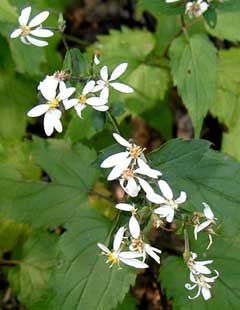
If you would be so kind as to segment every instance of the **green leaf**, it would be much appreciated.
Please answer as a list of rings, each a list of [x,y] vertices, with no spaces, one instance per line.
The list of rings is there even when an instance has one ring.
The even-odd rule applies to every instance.
[[[9,272],[8,279],[12,288],[17,295],[21,303],[27,305],[31,309],[33,305],[37,303],[46,287],[47,287],[51,271],[57,263],[57,236],[37,229],[27,241],[20,252],[14,255],[13,259],[19,261],[19,265],[13,268]]]
[[[221,39],[225,39],[230,41],[235,42],[240,40],[240,34],[238,30],[240,26],[240,11],[235,11],[237,12],[226,12],[218,13],[218,19],[216,27],[214,29],[210,28],[207,27],[208,32],[212,35],[217,37]]]
[[[150,157],[153,167],[158,169],[163,173],[164,177],[176,191],[176,195],[181,190],[186,191],[188,198],[187,202],[182,206],[187,210],[191,212],[198,210],[202,212],[202,202],[206,202],[210,205],[219,221],[219,223],[223,222],[221,229],[221,233],[230,237],[235,236],[239,229],[238,224],[240,217],[238,210],[240,202],[240,193],[239,189],[240,183],[240,164],[227,156],[209,149],[209,142],[202,140],[183,141],[181,140],[171,140],[158,150],[152,153]]]
[[[0,210],[6,213],[6,217],[12,218],[19,222],[24,222],[31,223],[35,226],[60,225],[66,222],[68,218],[73,217],[77,210],[81,208],[86,202],[88,193],[92,188],[98,176],[98,170],[91,164],[96,158],[96,152],[81,144],[72,145],[71,143],[60,140],[52,140],[46,141],[38,139],[32,145],[32,156],[34,156],[36,162],[47,174],[52,181],[48,183],[43,181],[25,180],[15,169],[2,165],[0,168]]]
[[[126,109],[139,114],[146,110],[147,110],[158,104],[160,100],[163,100],[168,89],[170,77],[168,71],[164,69],[157,67],[150,66],[142,64],[135,70],[130,74],[127,80],[129,84],[134,88],[135,92],[129,95],[125,95],[126,105]]]
[[[124,299],[124,301],[120,304],[119,304],[115,310],[136,310],[136,302],[134,298],[129,294],[128,293]]]
[[[18,15],[17,14],[16,8],[11,5],[8,0],[1,0],[0,5],[0,21],[3,22],[10,22],[15,23],[17,19]]]
[[[67,51],[67,53],[66,53],[63,65],[63,70],[68,71],[76,78],[77,77],[85,77],[88,73],[89,75],[89,66],[86,58],[85,55],[83,55],[79,49],[75,48]]]
[[[28,233],[29,229],[27,225],[22,224],[18,224],[12,220],[6,219],[6,218],[3,213],[0,218],[0,258],[5,252],[9,252],[12,251],[17,244],[21,242]]]
[[[98,38],[98,42],[92,46],[88,50],[88,54],[92,55],[96,49],[99,51],[101,56],[101,60],[102,64],[108,65],[112,69],[122,62],[128,62],[129,66],[126,73],[129,73],[133,70],[139,65],[144,62],[146,56],[153,50],[154,46],[154,39],[153,35],[149,32],[145,30],[134,30],[122,27],[121,31],[117,30],[111,30],[109,35],[99,36]]]
[[[122,301],[130,286],[135,280],[135,273],[133,269],[129,269],[123,265],[120,271],[116,265],[111,268],[106,263],[106,258],[101,255],[96,243],[100,242],[104,243],[107,239],[112,226],[110,222],[93,210],[83,210],[66,225],[67,232],[62,235],[59,245],[61,252],[60,258],[62,263],[52,274],[51,284],[52,292],[48,297],[44,298],[40,307],[32,310],[43,309],[48,310],[52,309],[65,310],[72,309],[77,310],[90,309],[107,310],[116,307],[118,303]]]
[[[240,56],[240,50],[237,48],[230,48],[232,49],[220,51],[220,71],[217,96],[211,108],[211,113],[218,118],[220,122],[224,123],[228,128],[229,132],[223,134],[223,141],[222,150],[235,157],[238,159],[240,159],[239,147],[235,141],[238,137],[240,133],[239,123],[240,121],[240,87],[239,89],[240,81],[240,66],[239,62]]]
[[[171,67],[174,83],[178,88],[178,92],[182,98],[184,104],[187,108],[195,128],[195,136],[198,137],[201,129],[203,120],[214,99],[216,92],[216,88],[218,73],[218,61],[217,52],[215,48],[205,35],[196,35],[187,38],[183,34],[182,36],[174,40],[170,48]]]
[[[21,76],[16,76],[5,71],[1,71],[0,78],[0,110],[1,114],[0,133],[0,137],[7,139],[21,139],[25,133],[27,117],[26,114],[29,108],[34,105],[35,100],[36,102],[35,93],[35,84],[31,81]]]
[[[179,14],[184,13],[185,8],[184,1],[180,1],[175,3],[166,3],[165,1],[153,0],[138,0],[138,10],[141,11],[147,10],[154,14],[154,13],[159,12],[161,12],[167,14]]]

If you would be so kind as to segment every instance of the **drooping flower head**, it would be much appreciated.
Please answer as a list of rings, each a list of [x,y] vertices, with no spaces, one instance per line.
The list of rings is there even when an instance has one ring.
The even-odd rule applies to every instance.
[[[36,37],[45,38],[53,36],[54,34],[53,32],[47,29],[42,28],[42,23],[47,19],[49,15],[49,11],[44,11],[38,14],[30,21],[29,20],[31,12],[31,7],[29,6],[22,10],[18,20],[19,22],[19,28],[15,29],[10,35],[11,38],[15,38],[20,37],[21,42],[25,44],[30,45],[31,44],[36,46],[41,47],[48,45],[48,42],[42,40],[36,39]]]

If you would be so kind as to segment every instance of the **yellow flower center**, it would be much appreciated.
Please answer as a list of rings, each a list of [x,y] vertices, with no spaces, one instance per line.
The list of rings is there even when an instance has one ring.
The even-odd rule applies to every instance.
[[[129,151],[132,158],[134,159],[138,158],[141,154],[143,150],[141,147],[137,146],[134,145],[134,147],[133,145]]]
[[[48,102],[48,103],[51,109],[55,108],[59,106],[61,100],[57,97],[49,101]]]
[[[21,32],[22,30],[21,35],[24,36],[25,36],[29,34],[31,30],[31,28],[30,27],[26,25],[22,25],[21,28]]]
[[[114,264],[119,264],[119,260],[118,256],[114,253],[110,252],[111,253],[107,254],[109,264],[110,262],[112,266]]]
[[[173,208],[176,209],[178,208],[178,204],[173,200],[168,200],[169,205]]]
[[[128,169],[124,170],[122,174],[122,177],[127,180],[130,178],[134,177],[134,174],[133,169],[132,171],[129,167]]]
[[[82,94],[79,98],[80,105],[81,104],[86,104],[87,97],[83,95]]]

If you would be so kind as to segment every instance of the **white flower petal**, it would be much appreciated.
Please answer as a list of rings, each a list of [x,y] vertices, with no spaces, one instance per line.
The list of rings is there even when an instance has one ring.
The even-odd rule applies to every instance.
[[[30,22],[28,26],[31,28],[39,25],[47,19],[49,15],[49,12],[48,11],[44,11],[40,13],[35,16]]]
[[[125,211],[133,212],[134,210],[134,206],[130,204],[124,203],[120,203],[115,206],[115,207],[120,210]]]
[[[99,65],[100,63],[100,61],[96,54],[94,56],[94,61],[95,65]]]
[[[75,92],[76,88],[74,87],[70,87],[63,89],[63,85],[65,86],[65,84],[64,84],[60,84],[60,91],[59,96],[58,94],[59,99],[64,100],[68,98]]]
[[[31,12],[31,7],[29,7],[31,6],[27,7],[22,10],[18,20],[20,25],[24,25],[26,26],[28,22]]]
[[[31,45],[31,43],[27,41],[26,37],[20,36],[20,38],[21,42],[27,45]]]
[[[202,203],[204,207],[204,214],[207,219],[212,220],[214,219],[214,215],[210,207],[207,203],[204,202]]]
[[[123,161],[118,163],[112,170],[108,176],[107,180],[108,179],[110,181],[116,179],[121,176],[122,172],[123,174],[123,171],[127,169],[131,161],[131,157],[127,158]]]
[[[143,262],[136,259],[126,259],[120,258],[120,259],[124,264],[134,267],[138,269],[143,269],[148,268],[148,265]]]
[[[175,201],[177,204],[181,204],[185,202],[187,198],[187,194],[183,191],[182,192],[181,190],[180,195]]]
[[[97,92],[101,90],[106,86],[103,85],[105,85],[104,81],[100,80],[96,82],[98,83],[97,84],[92,90],[92,92]]]
[[[84,96],[91,92],[93,89],[95,85],[95,81],[91,80],[84,86],[82,93]]]
[[[194,228],[194,237],[196,241],[197,239],[198,229],[198,225],[197,224]]]
[[[153,190],[149,183],[143,179],[138,177],[137,176],[137,180],[138,180],[141,187],[147,195],[149,192],[151,192],[152,194]]]
[[[125,84],[117,82],[113,82],[109,84],[114,88],[114,89],[120,91],[118,92],[126,93],[130,93],[134,92],[133,88],[132,88],[129,86]]]
[[[86,105],[82,104],[78,104],[74,106],[74,108],[76,111],[79,117],[82,118],[81,112],[87,107]]]
[[[160,207],[154,210],[154,213],[160,215],[161,217],[165,217],[169,214],[171,207],[165,206],[161,206],[163,207]]]
[[[160,176],[162,175],[160,171],[156,170],[150,168],[146,162],[140,158],[137,158],[137,162],[139,167],[140,168],[136,169],[136,173],[142,174],[150,177],[156,179]]]
[[[37,117],[47,112],[49,108],[49,105],[47,104],[41,104],[37,106],[36,106],[30,110],[27,114],[29,117]]]
[[[108,100],[109,94],[109,88],[107,87],[103,87],[100,94],[100,98],[105,99],[103,100]]]
[[[40,40],[39,40],[28,35],[27,37],[26,35],[26,39],[32,44],[39,47],[43,47],[48,45],[48,42]]]
[[[124,227],[120,227],[117,232],[114,239],[113,246],[114,251],[118,251],[121,245],[123,238],[125,229]]]
[[[15,29],[10,35],[10,38],[15,38],[19,37],[22,31],[22,30],[18,28],[19,29]]]
[[[63,104],[66,111],[67,110],[77,105],[78,103],[79,105],[79,100],[75,98],[68,100],[63,100]]]
[[[146,197],[148,200],[156,204],[161,204],[166,203],[166,202],[165,198],[164,198],[158,194],[157,194],[154,192],[148,191],[150,192],[145,193],[147,194]]]
[[[162,180],[158,181],[158,184],[161,191],[163,195],[166,199],[171,200],[173,199],[173,193],[170,187],[166,181]]]
[[[113,136],[114,138],[119,144],[128,148],[131,147],[131,144],[121,136],[119,134],[115,133],[113,133]]]
[[[107,102],[108,101],[104,99],[99,97],[91,97],[87,99],[86,102],[89,105],[94,106],[98,106],[105,105]]]
[[[60,120],[62,114],[60,110],[56,109],[48,111],[51,112],[53,120],[52,123],[53,121],[53,125],[57,132],[60,132],[58,133],[62,132],[63,128],[62,129],[62,124]]]
[[[127,183],[126,187],[121,181],[123,180],[120,180],[120,184],[124,190],[129,196],[133,197],[137,197],[138,194],[141,188],[139,187],[134,178],[130,178],[127,182]]]
[[[174,217],[174,210],[175,209],[171,208],[169,210],[168,216],[167,214],[166,220],[169,224],[170,223],[173,221]]]
[[[211,224],[213,222],[210,220],[208,220],[204,222],[199,225],[198,226],[196,230],[197,232],[198,233],[203,230]]]
[[[129,63],[123,63],[119,65],[118,65],[114,70],[112,73],[110,78],[109,81],[111,81],[115,80],[119,77],[126,71],[128,64]]]
[[[101,163],[101,167],[104,168],[109,168],[115,166],[121,162],[121,161],[125,161],[128,156],[129,156],[129,152],[122,152],[115,154],[108,157]]]
[[[37,29],[31,30],[30,34],[34,36],[41,37],[45,38],[53,36],[54,34],[53,32],[47,29],[44,29],[41,28]]]
[[[109,108],[107,105],[103,105],[99,106],[93,106],[91,107],[98,111],[103,112],[107,111]]]
[[[203,295],[204,300],[209,300],[211,297],[211,293],[209,288],[202,287],[202,292],[201,290],[202,293],[202,297]]]
[[[121,252],[119,254],[119,258],[130,259],[138,258],[143,257],[143,254],[142,254],[138,252],[126,251]]]
[[[108,67],[107,66],[103,66],[100,71],[100,75],[103,81],[107,81],[108,79]]]
[[[100,243],[97,244],[97,245],[101,250],[107,254],[111,252],[110,251],[104,244]]]
[[[159,264],[160,264],[160,257],[153,251],[151,246],[147,244],[145,244],[145,250],[147,254],[151,257]]]
[[[132,215],[129,221],[129,230],[131,234],[134,239],[138,239],[140,235],[140,226],[135,216]]]
[[[54,128],[53,118],[51,114],[51,113],[48,112],[50,111],[46,112],[44,116],[44,120],[43,125],[44,123],[44,129],[47,136],[51,136],[53,132]]]
[[[196,265],[194,266],[197,272],[203,274],[211,274],[211,270],[207,267],[203,265],[198,264],[194,264]]]

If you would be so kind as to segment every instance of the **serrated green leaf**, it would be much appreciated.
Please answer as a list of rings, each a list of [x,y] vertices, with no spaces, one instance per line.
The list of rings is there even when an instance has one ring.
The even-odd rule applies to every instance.
[[[240,133],[240,123],[239,120],[235,127],[231,128],[230,132],[229,133],[225,133],[223,134],[222,151],[234,157],[240,161],[240,149],[238,141]]]
[[[52,140],[46,141],[38,139],[32,145],[32,156],[34,156],[36,162],[48,175],[51,179],[51,183],[23,179],[21,175],[14,169],[3,165],[0,168],[0,180],[1,184],[0,193],[0,210],[4,212],[9,218],[13,218],[18,222],[24,222],[31,223],[35,226],[59,225],[65,223],[69,217],[73,217],[76,211],[86,202],[88,193],[92,188],[98,176],[98,170],[92,164],[96,157],[96,153],[85,146],[80,144],[73,145],[62,140]]]
[[[134,298],[131,296],[133,295],[127,294],[125,298],[124,297],[124,301],[120,304],[119,304],[115,310],[136,310],[136,302]]]
[[[100,251],[97,246],[98,242],[105,242],[111,229],[111,223],[93,210],[83,210],[66,226],[67,232],[62,236],[60,241],[61,257],[62,264],[53,272],[51,282],[52,291],[51,295],[44,299],[41,305],[46,310],[54,309],[63,310],[67,310],[71,309],[78,310],[86,310],[90,309],[107,310],[116,307],[117,303],[122,301],[130,286],[135,281],[135,272],[131,269],[124,267],[120,270],[114,265],[112,269],[105,263],[106,257],[99,255]]]
[[[35,231],[25,244],[19,253],[15,254],[14,259],[19,261],[20,264],[10,270],[8,275],[8,279],[12,288],[17,295],[22,304],[27,305],[31,310],[31,306],[38,302],[49,281],[51,271],[57,263],[57,247],[56,247],[58,238],[56,235],[41,231]]]
[[[178,192],[182,190],[186,192],[188,196],[188,200],[184,206],[190,212],[197,210],[202,211],[202,202],[206,202],[210,205],[219,221],[224,221],[220,231],[226,236],[233,236],[239,231],[239,214],[238,210],[240,202],[240,164],[227,156],[209,149],[209,142],[202,140],[183,141],[181,140],[171,140],[158,150],[152,153],[150,157],[153,167],[158,169],[163,173],[164,177]]]
[[[205,35],[196,35],[187,38],[186,36],[182,35],[182,36],[174,40],[170,48],[171,67],[174,83],[178,87],[178,91],[182,99],[184,104],[187,108],[195,128],[195,136],[198,137],[201,129],[203,120],[206,115],[208,110],[213,102],[216,92],[216,87],[218,75],[218,61],[217,52],[215,48]]]
[[[230,41],[235,42],[240,40],[240,34],[238,30],[240,26],[240,14],[239,10],[234,12],[226,12],[218,13],[218,17],[217,18],[218,20],[215,28],[214,29],[210,28],[207,27],[208,32],[212,35],[217,37],[221,39],[225,39]]]
[[[61,68],[65,71],[69,71],[75,78],[80,77],[86,77],[87,74],[89,74],[89,65],[87,61],[87,59],[84,54],[82,54],[80,50],[76,48],[75,48],[67,51],[63,64],[63,68]]]
[[[174,3],[166,3],[165,1],[153,0],[138,0],[138,10],[141,11],[147,10],[153,13],[157,12],[161,12],[167,14],[180,14],[184,12],[185,6],[183,1],[181,1]]]

